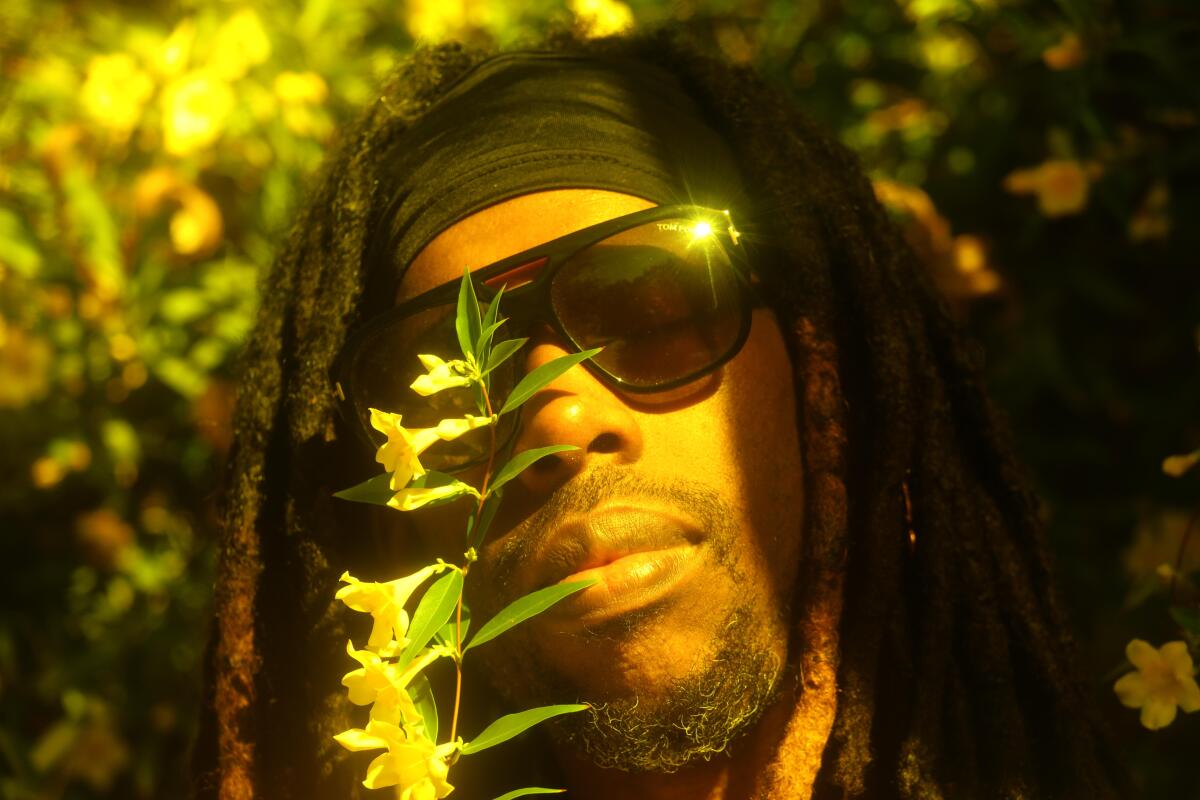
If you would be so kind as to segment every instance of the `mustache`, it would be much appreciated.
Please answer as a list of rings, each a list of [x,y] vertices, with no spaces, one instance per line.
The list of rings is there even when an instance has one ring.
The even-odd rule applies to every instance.
[[[485,569],[490,596],[498,609],[515,598],[517,573],[530,560],[537,557],[538,550],[547,535],[565,522],[569,517],[590,512],[608,498],[617,498],[648,501],[652,504],[676,509],[690,517],[709,537],[708,541],[720,561],[726,561],[736,534],[729,521],[735,518],[729,505],[715,490],[684,479],[663,480],[640,475],[635,468],[601,467],[579,475],[557,489],[541,507],[517,524],[495,543],[496,550],[488,554]]]

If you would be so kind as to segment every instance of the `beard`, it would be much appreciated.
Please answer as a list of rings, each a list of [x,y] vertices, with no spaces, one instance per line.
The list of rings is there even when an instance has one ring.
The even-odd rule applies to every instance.
[[[598,766],[630,772],[672,773],[692,762],[722,753],[751,728],[777,695],[784,667],[780,644],[770,631],[787,631],[787,611],[779,601],[767,610],[748,602],[730,608],[707,642],[698,642],[687,669],[666,685],[601,692],[579,677],[554,668],[548,659],[538,658],[542,643],[520,627],[511,632],[507,646],[481,650],[475,660],[498,695],[510,707],[523,708],[569,702],[589,702],[591,710],[556,718],[546,725],[553,738],[585,756]],[[745,586],[745,580],[736,563],[741,536],[731,509],[716,493],[683,481],[649,482],[627,471],[609,470],[580,475],[554,493],[545,505],[503,537],[478,564],[487,598],[476,601],[486,620],[514,598],[516,570],[536,552],[535,544],[570,514],[587,513],[606,498],[621,495],[656,500],[686,511],[705,530],[710,568],[724,571],[730,586]],[[579,633],[587,643],[610,650],[639,636],[666,611],[652,604]]]

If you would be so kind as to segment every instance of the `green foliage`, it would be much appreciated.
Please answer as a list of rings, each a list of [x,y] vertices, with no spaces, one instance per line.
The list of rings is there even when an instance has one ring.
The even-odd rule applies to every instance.
[[[424,594],[413,615],[408,634],[409,643],[396,662],[402,670],[422,648],[423,649],[453,614],[461,596],[463,581],[463,572],[455,569],[434,582]]]
[[[458,646],[458,641],[466,641],[471,623],[471,614],[468,606],[464,603],[462,609],[461,623],[454,619],[449,619],[436,634],[436,639],[439,643],[452,648]]]
[[[478,353],[489,352],[493,335],[498,328],[503,324],[504,320],[497,320],[501,303],[503,298],[504,286],[502,286],[490,303],[487,310],[483,315],[481,322],[481,333],[474,347],[474,352]],[[488,364],[481,364],[481,371],[486,371]]]
[[[461,749],[463,755],[473,754],[505,742],[537,724],[554,717],[569,713],[574,713],[590,708],[585,704],[565,704],[545,706],[507,715],[501,717],[489,725],[473,740],[464,744]]]
[[[363,584],[345,574],[343,580],[357,586],[353,594],[341,589],[337,595],[353,610],[372,614],[374,630],[390,630],[397,637],[386,643],[377,639],[368,642],[368,655],[356,655],[350,642],[350,655],[365,666],[344,676],[353,703],[373,705],[366,730],[352,729],[333,737],[350,749],[387,747],[391,751],[401,737],[413,733],[396,725],[424,725],[424,736],[430,747],[437,746],[438,724],[436,703],[422,670],[444,655],[452,655],[458,672],[449,739],[439,747],[444,759],[453,751],[466,755],[491,747],[552,716],[587,707],[555,706],[507,715],[488,727],[475,742],[464,746],[456,735],[461,705],[461,673],[470,618],[462,593],[470,565],[479,558],[474,546],[481,541],[499,504],[499,491],[504,484],[547,454],[578,448],[566,444],[520,452],[496,473],[492,491],[485,493],[497,447],[494,436],[479,490],[449,475],[428,471],[413,480],[414,463],[428,447],[437,446],[438,440],[470,429],[467,419],[445,419],[436,426],[437,438],[401,427],[401,418],[373,413],[389,421],[388,442],[380,446],[377,461],[396,469],[335,495],[342,499],[388,505],[402,512],[455,499],[465,493],[479,500],[467,523],[468,548],[462,568],[452,568],[444,561],[387,584]],[[482,409],[493,408],[487,385],[478,367],[491,361],[490,343],[493,332],[507,320],[500,317],[500,291],[485,314],[481,312],[469,272],[463,272],[454,322],[463,362],[452,359],[463,371],[447,380],[447,361],[416,352],[410,355],[431,371],[409,387],[423,396],[464,386],[458,379],[465,373]],[[483,627],[475,641],[483,644],[595,581],[549,587],[514,601]],[[403,607],[409,598],[405,588],[435,567],[452,570],[427,589],[408,624]],[[531,394],[565,371],[558,364],[576,365],[582,359],[565,356],[532,373],[536,381],[524,381],[517,387]],[[405,675],[415,671],[421,679],[417,684],[389,681],[391,686],[363,685],[366,663],[377,664],[381,675]],[[414,773],[396,788],[404,794],[432,778]],[[411,685],[420,696],[409,695],[420,721],[394,699],[399,694],[408,693]],[[432,501],[422,491],[448,486],[458,491]],[[439,647],[423,649],[435,637]],[[407,481],[394,495],[391,486]],[[371,734],[373,727],[392,739]],[[390,660],[402,644],[404,648],[394,662]],[[364,784],[373,788],[370,772]],[[419,497],[410,507],[404,500]],[[485,419],[495,425],[497,415]]]
[[[497,800],[514,800],[519,797],[538,794],[546,794],[561,793],[565,791],[564,789],[553,789],[533,787],[512,790],[494,799]]]
[[[541,458],[554,453],[580,449],[573,445],[551,445],[545,447],[526,450],[522,451],[515,456],[497,472],[489,488],[489,494],[497,491],[505,484]]]
[[[479,305],[469,275],[469,271],[465,271],[460,286],[455,322],[457,335],[462,354],[469,359],[477,355],[477,344],[481,339],[482,326]]]
[[[491,357],[484,371],[485,376],[486,375],[501,365],[517,352],[528,340],[527,338],[514,339],[504,340],[498,343],[492,351]]]
[[[539,366],[526,374],[509,394],[499,414],[510,413],[518,408],[538,391],[546,386],[573,366],[592,357],[600,352],[600,347],[562,356]]]
[[[256,284],[298,203],[298,193],[350,114],[373,97],[375,83],[412,47],[414,39],[518,42],[572,16],[563,2],[491,3],[468,17],[453,4],[313,0],[237,6],[205,0],[149,11],[135,4],[12,1],[0,13],[0,388],[0,515],[0,795],[145,798],[182,795],[212,578],[216,484],[229,440],[232,358],[253,322]],[[630,0],[637,25],[685,16],[713,51],[760,68],[858,153],[955,311],[988,351],[987,378],[1012,420],[1019,448],[1039,482],[1069,599],[1095,664],[1111,662],[1114,643],[1150,632],[1119,620],[1124,584],[1151,581],[1157,564],[1174,561],[1178,540],[1145,539],[1155,557],[1119,559],[1120,550],[1141,551],[1147,520],[1195,503],[1194,481],[1166,481],[1154,467],[1166,454],[1191,451],[1200,441],[1195,412],[1200,383],[1195,357],[1200,304],[1194,260],[1200,229],[1183,224],[1200,210],[1197,63],[1191,0],[1130,4],[858,0],[836,3]],[[1182,717],[1192,733],[1129,748],[1147,797],[1188,794],[1187,754],[1196,748],[1195,720]],[[520,339],[497,343],[489,368],[517,351]],[[1159,641],[1179,635],[1173,626],[1156,630]],[[1112,703],[1105,684],[1095,702]]]
[[[481,628],[478,633],[464,648],[464,652],[493,639],[522,622],[541,613],[561,600],[576,592],[595,584],[596,580],[588,580],[550,586],[533,592],[514,601],[499,612]]]
[[[437,705],[429,679],[423,674],[419,674],[410,685],[411,693],[415,706],[423,721],[426,736],[432,741],[436,742],[439,732],[439,722]]]
[[[498,491],[490,491],[484,499],[480,514],[472,516],[468,523],[466,535],[468,549],[478,548],[481,544],[499,507],[502,497],[502,493]]]
[[[349,501],[386,506],[396,492],[391,489],[391,474],[383,473],[354,486],[335,493],[335,497]]]

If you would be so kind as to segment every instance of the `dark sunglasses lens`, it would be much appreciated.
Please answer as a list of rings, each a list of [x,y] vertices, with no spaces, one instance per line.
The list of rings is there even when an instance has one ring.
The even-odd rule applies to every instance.
[[[579,348],[604,347],[595,360],[597,366],[628,385],[647,389],[699,374],[727,356],[740,338],[746,310],[735,271],[721,242],[704,224],[689,219],[654,221],[614,235],[573,255],[557,274],[551,289],[554,312]]]
[[[401,425],[410,429],[436,426],[440,420],[478,414],[474,389],[452,388],[424,397],[411,390],[411,383],[426,371],[418,359],[418,354],[432,354],[448,361],[462,358],[454,327],[454,304],[447,304],[397,319],[377,331],[357,348],[358,354],[349,370],[350,394],[362,425],[381,443],[383,438],[369,426],[369,408],[401,414]],[[436,443],[420,457],[425,468],[441,471],[455,470],[485,460],[492,436],[487,428],[480,428],[452,441]],[[491,373],[492,395],[505,396],[512,384],[514,374],[511,361]],[[497,434],[497,445],[505,443],[513,428],[512,414],[501,418]]]

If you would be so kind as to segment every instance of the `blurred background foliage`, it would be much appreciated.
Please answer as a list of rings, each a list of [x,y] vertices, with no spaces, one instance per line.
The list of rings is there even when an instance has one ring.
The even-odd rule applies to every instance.
[[[878,189],[986,355],[988,375],[1041,492],[1096,702],[1109,718],[1148,797],[1200,796],[1190,759],[1200,741],[1200,719],[1184,718],[1155,735],[1143,730],[1110,691],[1128,638],[1196,640],[1171,570],[1200,566],[1200,545],[1180,547],[1198,492],[1194,473],[1172,480],[1158,470],[1163,457],[1200,447],[1200,263],[1200,20],[1193,0],[679,0],[409,0],[296,0],[242,4],[211,0],[160,2],[5,0],[0,9],[0,435],[0,798],[182,797],[213,572],[218,485],[230,435],[232,361],[252,322],[257,278],[269,262],[305,183],[353,110],[370,99],[377,80],[420,41],[517,42],[564,23],[597,34],[672,20],[691,27],[727,58],[756,66],[859,152]]]

